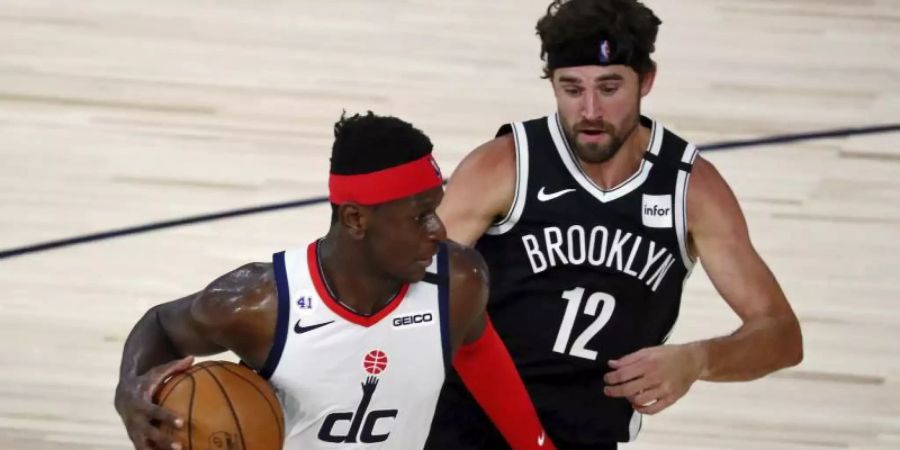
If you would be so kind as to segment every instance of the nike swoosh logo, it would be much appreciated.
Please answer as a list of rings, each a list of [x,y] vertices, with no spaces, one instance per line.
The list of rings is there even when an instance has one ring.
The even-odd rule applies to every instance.
[[[545,432],[542,432],[540,436],[538,436],[537,441],[539,447],[543,447],[545,439]]]
[[[564,195],[571,192],[575,192],[575,189],[566,189],[549,194],[545,193],[545,187],[541,187],[541,188],[537,194],[537,199],[542,202],[546,202],[555,199]]]
[[[302,319],[298,320],[294,327],[294,332],[298,334],[305,333],[330,324],[334,322],[333,320],[331,321],[303,327],[299,324]]]

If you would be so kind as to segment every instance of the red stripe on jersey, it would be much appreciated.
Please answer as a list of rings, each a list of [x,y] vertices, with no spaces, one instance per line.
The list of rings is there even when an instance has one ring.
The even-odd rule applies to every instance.
[[[328,307],[330,309],[341,317],[348,321],[365,327],[369,327],[377,323],[396,309],[402,302],[405,298],[410,286],[408,283],[403,284],[396,296],[392,299],[380,310],[374,314],[370,315],[362,315],[351,310],[332,297],[323,280],[323,274],[318,262],[317,253],[318,240],[310,244],[307,251],[308,265],[312,281],[319,296]]]

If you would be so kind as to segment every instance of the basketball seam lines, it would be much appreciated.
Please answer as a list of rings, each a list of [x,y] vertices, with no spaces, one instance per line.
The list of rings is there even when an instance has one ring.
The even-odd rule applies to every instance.
[[[193,450],[192,433],[191,421],[192,419],[192,412],[196,383],[194,379],[193,374],[199,370],[201,366],[194,366],[183,373],[185,376],[174,384],[169,390],[164,397],[160,399],[158,406],[163,407],[166,401],[180,384],[187,379],[191,379],[191,393],[189,403],[188,416],[186,424],[188,427],[188,436],[189,450]]]
[[[269,407],[274,416],[279,429],[280,437],[283,444],[284,440],[284,434],[282,420],[280,420],[277,413],[275,409],[264,392],[257,387],[252,381],[246,378],[239,373],[233,370],[224,363],[220,363],[219,366],[243,380],[256,390],[263,398]]]
[[[206,367],[202,368],[211,376],[218,386],[222,394],[226,401],[234,419],[237,433],[240,438],[242,446],[242,450],[247,450],[242,431],[239,419],[235,411],[228,395],[218,378]]]
[[[175,382],[175,383],[169,391],[170,392],[166,392],[166,396],[160,399],[158,405],[161,406],[168,400],[170,395],[174,392],[176,387],[183,381],[187,379],[187,376],[192,374],[197,371],[197,366],[189,368],[187,372],[184,372],[185,377]]]

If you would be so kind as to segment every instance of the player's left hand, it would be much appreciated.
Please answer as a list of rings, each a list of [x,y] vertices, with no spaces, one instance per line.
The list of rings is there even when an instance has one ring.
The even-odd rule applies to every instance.
[[[689,345],[667,345],[645,348],[616,360],[610,360],[609,365],[614,370],[604,375],[604,380],[608,386],[604,388],[604,393],[611,397],[628,398],[635,410],[643,414],[655,414],[667,408],[683,396],[701,375],[704,363],[702,355],[697,347]]]

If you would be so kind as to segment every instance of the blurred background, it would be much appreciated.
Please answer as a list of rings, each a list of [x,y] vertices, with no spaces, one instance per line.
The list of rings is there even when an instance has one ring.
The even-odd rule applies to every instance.
[[[197,215],[324,196],[333,125],[343,111],[397,115],[431,135],[436,156],[447,174],[469,150],[492,137],[499,124],[550,114],[556,108],[548,81],[540,79],[539,43],[533,28],[549,1],[307,0],[3,0],[0,4],[0,252],[47,241]],[[900,449],[900,263],[900,134],[887,132],[704,152],[732,185],[746,213],[755,245],[778,277],[801,320],[807,347],[802,365],[751,383],[729,384],[697,383],[682,401],[658,416],[646,417],[639,440],[623,449]],[[112,403],[122,345],[134,322],[151,306],[199,290],[215,277],[249,261],[267,261],[274,251],[304,245],[327,230],[330,209],[320,204],[196,224],[0,258],[0,448],[13,450],[126,449],[130,446]],[[900,122],[900,0],[767,0],[647,0],[662,21],[655,58],[660,68],[654,89],[642,110],[697,145]],[[698,266],[688,284],[672,343],[730,333],[739,323]]]

